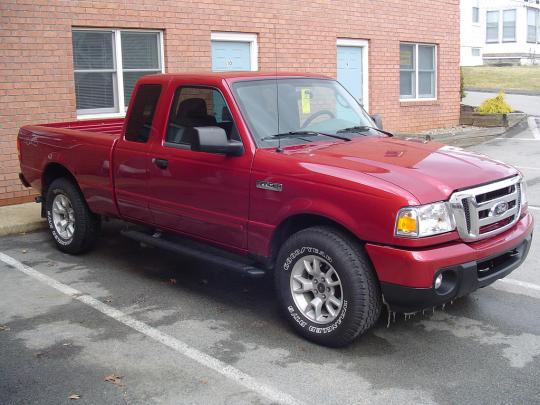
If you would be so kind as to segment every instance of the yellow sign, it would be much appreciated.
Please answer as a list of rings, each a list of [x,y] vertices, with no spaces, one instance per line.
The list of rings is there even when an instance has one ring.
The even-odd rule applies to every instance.
[[[311,110],[311,103],[310,105],[311,99],[311,90],[309,89],[301,89],[301,101],[302,113],[305,114],[310,114]]]

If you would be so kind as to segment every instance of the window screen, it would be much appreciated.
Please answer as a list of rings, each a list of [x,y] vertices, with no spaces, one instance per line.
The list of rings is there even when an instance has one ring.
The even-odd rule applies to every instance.
[[[504,10],[503,13],[503,41],[510,42],[516,40],[516,10]]]
[[[436,98],[436,49],[435,45],[421,44],[400,44],[400,99],[411,99]]]
[[[138,79],[144,75],[162,72],[160,32],[154,31],[109,29],[111,30],[74,29],[72,33],[74,70],[77,114],[124,113],[130,101],[131,94]]]
[[[487,11],[486,16],[486,42],[499,42],[499,11]]]
[[[76,102],[76,106],[77,110],[89,110],[89,112],[114,112],[116,106],[114,89],[116,77],[116,72],[114,56],[114,45],[113,32],[101,31],[74,31],[72,36]]]
[[[540,10],[536,10],[531,8],[527,8],[527,42],[535,43],[540,41]]]
[[[161,91],[161,85],[153,84],[146,84],[140,86],[136,95],[133,106],[130,112],[126,130],[125,139],[129,141],[142,142],[147,142],[149,137],[156,108]]]
[[[155,32],[122,31],[121,36],[122,56],[124,87],[124,102],[127,107],[136,82],[140,77],[149,74],[161,73],[159,53],[159,33]]]
[[[416,45],[410,44],[400,44],[400,94],[401,98],[416,98]]]
[[[479,21],[479,8],[477,7],[472,7],[472,19],[473,23],[478,23]]]

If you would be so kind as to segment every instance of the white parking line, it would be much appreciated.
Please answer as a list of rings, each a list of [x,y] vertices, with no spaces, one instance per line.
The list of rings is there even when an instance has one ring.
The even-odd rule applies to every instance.
[[[497,280],[504,283],[513,285],[532,290],[536,291],[540,291],[540,285],[535,284],[527,282],[525,282],[513,279],[504,278],[499,280]]]
[[[532,170],[540,170],[540,167],[536,167],[522,166],[513,166],[519,169]]]
[[[540,131],[537,124],[536,119],[536,117],[530,116],[528,118],[528,124],[531,131],[533,135],[536,140],[540,140]]]
[[[215,371],[242,386],[274,402],[282,404],[300,404],[300,402],[291,396],[259,381],[238,369],[192,347],[187,344],[148,325],[139,321],[117,309],[105,304],[98,300],[50,277],[28,266],[5,254],[0,252],[0,261],[17,270],[87,305],[107,316],[135,330],[160,343],[193,360],[198,363]]]
[[[524,138],[506,137],[497,137],[496,140],[509,140],[526,141],[540,141],[540,139],[532,138]]]

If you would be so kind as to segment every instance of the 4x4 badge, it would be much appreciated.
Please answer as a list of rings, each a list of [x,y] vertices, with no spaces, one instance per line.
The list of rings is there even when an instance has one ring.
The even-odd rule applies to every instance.
[[[257,180],[259,181],[256,181],[256,187],[260,189],[268,190],[272,191],[281,192],[284,186],[280,183],[275,183],[261,180]]]

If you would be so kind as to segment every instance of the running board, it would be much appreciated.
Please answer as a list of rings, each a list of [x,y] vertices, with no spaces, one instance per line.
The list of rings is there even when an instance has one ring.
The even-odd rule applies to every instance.
[[[132,230],[122,230],[121,233],[124,236],[142,243],[176,253],[182,255],[190,256],[221,267],[256,278],[264,277],[266,273],[263,269],[253,266],[252,264],[246,263],[244,257],[239,257],[238,261],[234,259],[232,254],[224,251],[222,252],[216,248],[190,241],[185,244],[165,239],[161,237],[156,237],[140,231]]]

